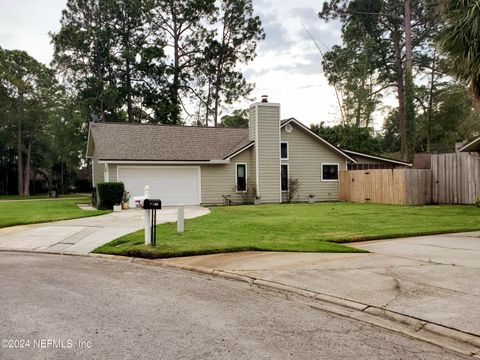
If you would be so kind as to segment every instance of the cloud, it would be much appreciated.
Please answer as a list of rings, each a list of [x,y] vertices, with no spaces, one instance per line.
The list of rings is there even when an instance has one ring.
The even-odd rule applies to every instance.
[[[263,13],[259,13],[265,33],[265,40],[261,41],[259,45],[259,51],[277,51],[287,49],[292,45],[292,41],[288,34],[288,29],[283,25],[278,20],[277,14],[272,12],[268,13]]]

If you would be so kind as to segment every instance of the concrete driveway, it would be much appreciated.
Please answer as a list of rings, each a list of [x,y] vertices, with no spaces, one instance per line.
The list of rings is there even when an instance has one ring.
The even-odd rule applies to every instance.
[[[262,279],[280,283],[384,308],[469,333],[480,335],[480,264],[480,232],[451,234],[354,243],[350,245],[372,251],[368,254],[285,253],[261,252],[251,252],[202,256],[172,259],[168,261],[229,271]]]
[[[114,212],[109,214],[91,217],[38,224],[17,226],[0,229],[0,250],[22,250],[67,253],[76,253],[87,254],[102,245],[124,235],[144,228],[144,210],[138,209],[131,209],[120,212]],[[176,221],[176,207],[168,207],[157,211],[157,224],[162,223]],[[185,211],[185,218],[193,218],[210,213],[209,209],[198,206],[186,206]]]

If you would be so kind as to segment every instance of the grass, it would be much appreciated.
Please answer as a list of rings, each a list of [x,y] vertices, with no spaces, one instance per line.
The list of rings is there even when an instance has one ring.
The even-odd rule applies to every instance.
[[[63,199],[51,201],[47,200],[34,200],[26,202],[0,202],[0,228],[17,225],[37,223],[86,217],[104,214],[110,211],[86,211],[79,208],[76,203],[90,203],[90,197],[84,197],[79,199]]]
[[[29,200],[42,199],[46,199],[48,198],[48,194],[44,193],[45,194],[38,194],[26,196],[18,195],[0,195],[0,201],[3,200]],[[89,195],[78,193],[74,193],[72,194],[63,194],[59,195],[59,198],[65,198],[82,197],[89,196]]]
[[[140,257],[159,258],[252,250],[322,252],[360,252],[364,250],[346,246],[340,243],[354,241],[453,232],[480,230],[480,209],[472,206],[401,206],[373,204],[326,203],[322,204],[294,204],[247,206],[215,207],[211,209],[211,214],[185,221],[185,234],[177,236],[175,223],[157,225],[157,246],[153,247],[143,245],[143,230],[132,233],[111,242],[97,249],[95,252]]]

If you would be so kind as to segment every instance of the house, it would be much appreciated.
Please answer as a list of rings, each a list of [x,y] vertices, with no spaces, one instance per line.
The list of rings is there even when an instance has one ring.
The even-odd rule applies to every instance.
[[[411,168],[412,164],[404,161],[373,155],[343,149],[343,153],[344,152],[354,158],[356,162],[355,163],[349,162],[348,165],[348,170],[357,170],[380,169],[390,169],[407,168]]]
[[[248,187],[254,186],[263,203],[279,203],[285,201],[290,177],[298,180],[300,185],[293,201],[306,201],[309,194],[315,195],[315,201],[333,201],[339,198],[338,170],[346,170],[349,165],[358,163],[355,158],[364,154],[343,151],[324,140],[294,118],[280,121],[280,104],[263,101],[252,104],[249,109],[249,128],[235,128],[151,125],[120,123],[91,123],[88,136],[87,155],[92,161],[92,177],[93,185],[104,181],[123,182],[127,190],[134,196],[143,195],[145,185],[150,185],[152,197],[161,199],[165,205],[223,204],[226,197],[234,203],[241,203]],[[375,162],[383,159],[364,158]]]
[[[457,148],[459,152],[461,152],[480,153],[480,136],[476,136],[476,137],[469,141],[467,141],[459,146]]]

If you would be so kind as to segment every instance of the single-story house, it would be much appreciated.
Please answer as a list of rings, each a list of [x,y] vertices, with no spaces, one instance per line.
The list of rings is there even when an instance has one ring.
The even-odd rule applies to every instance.
[[[341,150],[320,137],[294,118],[280,121],[280,104],[263,101],[252,104],[249,109],[249,127],[245,128],[182,126],[95,122],[90,124],[86,156],[91,159],[93,185],[102,182],[123,182],[127,191],[133,196],[143,195],[145,185],[150,185],[152,198],[160,198],[165,205],[224,204],[226,198],[235,203],[242,203],[248,188],[255,190],[262,203],[279,203],[285,201],[290,179],[298,179],[299,185],[294,201],[306,201],[310,193],[316,201],[330,201],[339,199],[339,170],[346,170],[350,164],[362,163],[400,165],[397,161]]]
[[[480,136],[476,136],[476,137],[468,141],[466,141],[463,145],[458,147],[458,151],[461,152],[480,153]]]

